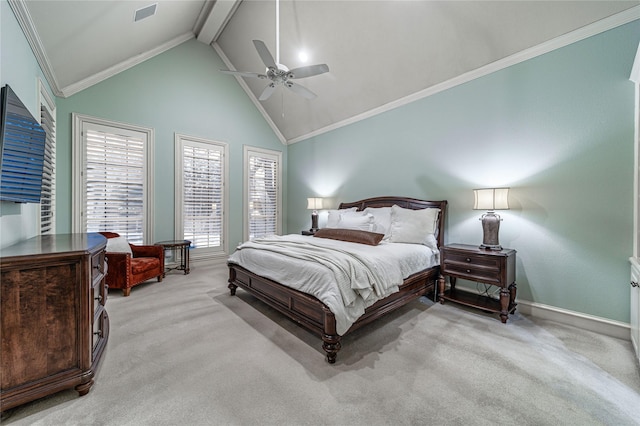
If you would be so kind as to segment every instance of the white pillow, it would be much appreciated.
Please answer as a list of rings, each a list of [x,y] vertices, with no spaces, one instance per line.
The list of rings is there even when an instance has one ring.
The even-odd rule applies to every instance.
[[[375,208],[369,207],[364,210],[364,214],[371,214],[373,217],[373,221],[372,232],[380,233],[385,235],[385,239],[390,238],[391,224],[391,207],[383,207]]]
[[[127,253],[132,255],[132,251],[126,238],[122,236],[116,237],[107,239],[106,252]]]
[[[370,214],[365,214],[362,212],[347,212],[340,215],[340,219],[338,223],[337,228],[344,229],[351,229],[356,230],[371,231],[373,223],[373,216]]]
[[[389,240],[393,242],[412,243],[430,245],[428,242],[429,235],[434,236],[437,224],[437,220],[440,209],[436,208],[429,208],[417,210],[407,209],[394,205],[391,209],[391,235]]]
[[[352,208],[336,210],[329,210],[328,212],[328,216],[327,223],[324,227],[331,228],[337,228],[341,213],[350,212],[354,212],[357,210],[357,206]]]

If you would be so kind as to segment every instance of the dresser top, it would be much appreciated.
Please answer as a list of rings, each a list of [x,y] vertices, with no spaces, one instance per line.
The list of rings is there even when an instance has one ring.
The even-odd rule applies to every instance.
[[[78,233],[76,234],[64,234],[42,235],[25,240],[4,248],[0,250],[0,257],[26,256],[76,252],[82,253],[91,252],[100,247],[101,245],[106,246],[106,238],[100,234],[96,233]]]

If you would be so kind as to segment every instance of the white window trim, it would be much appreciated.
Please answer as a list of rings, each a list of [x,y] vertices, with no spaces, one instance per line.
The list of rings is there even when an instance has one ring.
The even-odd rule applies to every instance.
[[[276,209],[277,209],[276,222],[276,232],[279,236],[282,232],[282,152],[253,146],[243,145],[243,241],[249,241],[249,205],[248,201],[249,195],[249,156],[253,153],[276,157],[278,162],[277,179],[278,180]]]
[[[38,99],[38,122],[41,123],[42,121],[40,110],[43,105],[47,110],[56,122],[56,105],[54,101],[47,91],[45,86],[42,80],[38,77],[37,81],[38,89],[37,87]],[[52,138],[54,142],[53,161],[54,166],[52,180],[51,208],[53,213],[52,232],[55,234],[57,218],[56,209],[56,177],[57,173],[56,156],[56,141],[57,131],[54,131]],[[42,234],[42,228],[40,208],[37,217],[37,224],[38,234]]]
[[[223,150],[223,230],[221,249],[212,249],[194,250],[190,256],[192,260],[196,261],[205,259],[226,258],[228,255],[228,225],[229,193],[228,189],[229,173],[229,148],[227,143],[200,138],[183,134],[175,133],[174,139],[175,151],[175,210],[174,214],[175,218],[175,227],[174,231],[175,239],[180,240],[184,239],[183,231],[184,225],[182,208],[183,200],[183,151],[184,141],[188,141],[221,147]]]
[[[72,158],[72,233],[83,233],[87,231],[83,221],[85,198],[83,179],[83,173],[85,169],[85,147],[83,143],[82,130],[85,123],[125,129],[146,134],[147,139],[145,173],[146,182],[145,207],[144,218],[145,222],[144,229],[144,244],[151,244],[154,240],[154,216],[153,212],[154,190],[155,137],[153,129],[130,124],[107,120],[80,114],[72,113],[73,130],[72,137],[73,145]]]

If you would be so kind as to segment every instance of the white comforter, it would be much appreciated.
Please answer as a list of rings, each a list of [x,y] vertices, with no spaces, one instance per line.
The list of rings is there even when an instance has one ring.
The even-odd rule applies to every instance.
[[[290,235],[266,237],[241,244],[229,258],[229,262],[237,264],[259,275],[314,296],[323,302],[335,315],[338,334],[343,335],[363,313],[367,307],[390,294],[398,291],[398,287],[404,279],[415,273],[439,263],[439,252],[423,245],[382,242],[376,246],[292,234]]]

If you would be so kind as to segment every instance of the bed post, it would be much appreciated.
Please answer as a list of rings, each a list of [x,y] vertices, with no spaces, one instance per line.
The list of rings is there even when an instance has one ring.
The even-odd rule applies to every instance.
[[[336,322],[334,314],[325,306],[323,306],[324,318],[324,332],[322,336],[323,344],[323,348],[326,353],[326,358],[328,363],[333,364],[336,362],[337,353],[341,348],[341,336],[337,334],[336,327]]]

